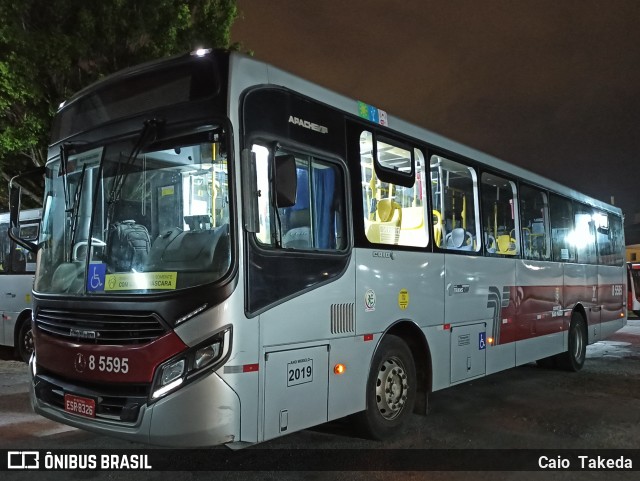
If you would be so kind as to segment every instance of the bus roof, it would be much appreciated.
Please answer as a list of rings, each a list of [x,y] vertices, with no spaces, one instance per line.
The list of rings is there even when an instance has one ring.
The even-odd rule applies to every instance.
[[[276,67],[237,52],[232,52],[230,58],[230,76],[236,76],[230,84],[232,98],[239,98],[245,89],[258,85],[269,85],[280,86],[291,90],[364,120],[359,113],[362,102],[337,93]],[[511,175],[593,206],[623,216],[620,208],[586,195],[552,180],[460,143],[394,116],[385,113],[388,127],[393,130],[439,148],[450,151],[484,165]]]

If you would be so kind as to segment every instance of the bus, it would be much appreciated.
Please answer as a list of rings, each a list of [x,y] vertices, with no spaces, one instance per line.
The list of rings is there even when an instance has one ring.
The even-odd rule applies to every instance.
[[[636,316],[640,317],[640,263],[629,262],[627,263],[628,281],[628,310],[633,312]]]
[[[33,343],[31,325],[31,293],[36,263],[35,254],[12,241],[8,236],[10,213],[0,213],[0,299],[0,311],[2,315],[2,324],[0,330],[0,345],[15,349],[15,356],[27,363],[33,351]],[[37,239],[41,212],[38,208],[20,211],[20,237],[33,241]]]
[[[38,253],[33,295],[35,356],[30,360],[31,400],[37,414],[89,431],[157,445],[245,447],[339,418],[350,418],[359,431],[379,440],[400,433],[414,413],[425,414],[430,393],[536,360],[575,372],[584,366],[586,345],[605,338],[626,324],[623,218],[620,209],[397,118],[370,104],[345,97],[282,70],[236,52],[201,50],[131,68],[106,78],[74,95],[57,110],[46,164],[42,225],[37,242],[23,244]],[[21,177],[11,182],[11,197],[19,200]]]

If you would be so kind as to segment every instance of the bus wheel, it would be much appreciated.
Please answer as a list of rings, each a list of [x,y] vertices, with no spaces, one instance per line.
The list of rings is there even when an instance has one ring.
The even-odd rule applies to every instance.
[[[568,350],[558,356],[557,361],[559,367],[566,370],[575,372],[580,370],[583,366],[586,356],[587,337],[586,324],[582,315],[577,312],[573,312],[568,334]]]
[[[33,334],[30,320],[26,319],[21,324],[18,336],[17,343],[17,352],[20,359],[27,363],[28,363],[34,349]]]
[[[366,387],[366,396],[367,406],[365,411],[357,414],[355,418],[356,425],[365,436],[379,440],[386,439],[400,430],[412,414],[416,398],[417,380],[413,356],[407,345],[398,337],[391,335],[387,335],[382,340],[374,356]]]

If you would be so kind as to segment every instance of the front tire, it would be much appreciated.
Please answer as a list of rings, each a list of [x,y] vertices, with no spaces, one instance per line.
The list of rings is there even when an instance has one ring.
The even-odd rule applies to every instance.
[[[584,364],[586,356],[587,334],[586,324],[582,315],[577,312],[573,312],[568,334],[568,347],[567,351],[559,355],[557,359],[558,366],[565,370],[576,372],[580,370]]]
[[[416,370],[412,354],[406,343],[396,336],[387,334],[381,341],[374,356],[366,387],[366,400],[367,406],[365,410],[355,415],[354,419],[356,426],[363,435],[373,439],[384,440],[399,432],[409,419],[413,411],[416,399],[417,385]]]
[[[30,319],[27,319],[22,322],[18,335],[16,349],[17,347],[17,353],[19,358],[27,364],[34,350],[34,346],[32,328],[31,324]]]

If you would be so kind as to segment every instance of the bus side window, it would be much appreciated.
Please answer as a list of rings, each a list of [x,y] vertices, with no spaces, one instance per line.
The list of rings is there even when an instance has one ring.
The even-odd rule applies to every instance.
[[[251,148],[256,156],[257,186],[261,193],[258,202],[260,231],[255,236],[262,245],[282,248],[286,250],[317,250],[328,251],[345,249],[347,242],[345,215],[345,191],[344,174],[338,164],[310,155],[279,149],[277,156],[291,156],[295,158],[295,197],[285,206],[274,206],[272,200],[274,196],[273,187],[270,182],[270,153],[269,148],[256,144]]]
[[[520,187],[520,214],[521,228],[524,251],[524,258],[532,260],[549,260],[551,251],[550,248],[549,225],[548,198],[546,193],[523,183]]]
[[[571,242],[571,236],[574,228],[573,221],[572,202],[568,199],[552,194],[550,197],[550,212],[552,240],[552,257],[554,261],[563,262],[575,262],[575,250],[574,246]]]
[[[8,234],[9,223],[1,223],[0,226],[0,272],[4,272],[10,269],[9,268],[10,242]]]
[[[519,254],[519,233],[517,227],[516,208],[515,210],[516,187],[514,182],[502,178],[493,174],[483,173],[481,178],[482,188],[482,195],[483,219],[485,251],[489,254],[497,254],[513,256]]]
[[[621,266],[625,259],[625,251],[623,229],[623,223],[621,217],[610,213],[608,214],[609,226],[609,236],[611,248],[611,256],[610,254],[608,265]]]
[[[481,243],[478,201],[478,187],[477,174],[473,168],[433,154],[430,159],[430,172],[431,178],[434,234],[438,247],[459,251],[479,251]]]
[[[574,215],[574,230],[572,234],[572,242],[576,249],[577,262],[585,264],[597,264],[596,247],[596,240],[595,233],[596,231],[592,208],[586,205],[574,201],[573,207]]]
[[[364,215],[363,224],[367,240],[372,243],[422,247],[426,247],[429,239],[429,225],[426,206],[426,186],[424,181],[426,177],[424,156],[420,150],[393,140],[376,138],[372,132],[364,131],[360,137],[360,160],[362,180],[362,198]]]

